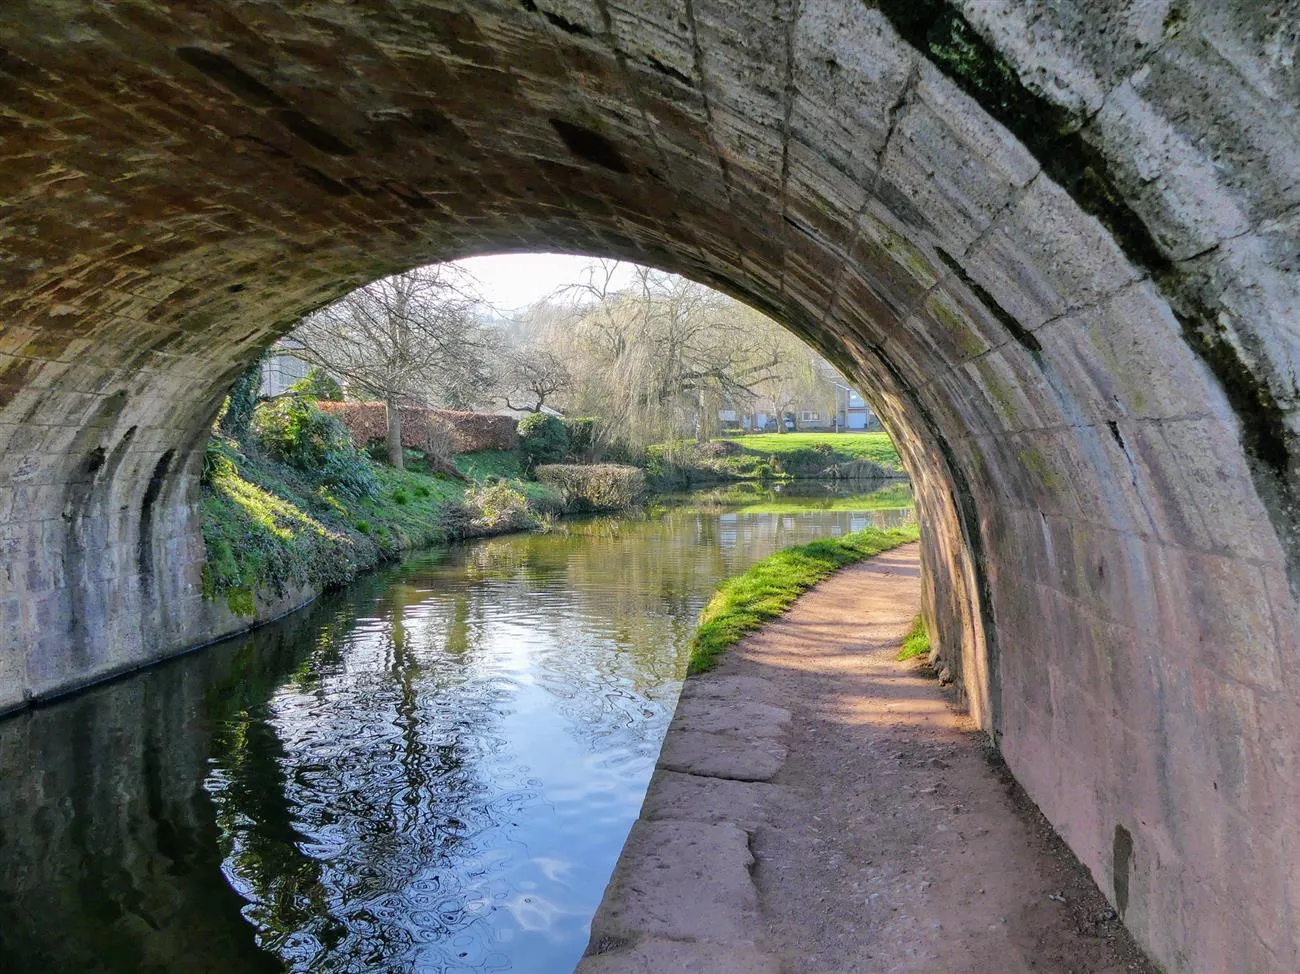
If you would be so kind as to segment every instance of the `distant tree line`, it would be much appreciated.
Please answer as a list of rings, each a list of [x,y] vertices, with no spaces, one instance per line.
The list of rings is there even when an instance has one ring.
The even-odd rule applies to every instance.
[[[553,410],[595,418],[592,454],[616,441],[635,448],[663,440],[716,435],[720,408],[743,412],[761,407],[779,417],[800,399],[833,397],[832,373],[802,341],[758,312],[703,285],[646,267],[632,267],[630,280],[614,261],[593,261],[579,283],[568,285],[507,321],[493,320],[473,278],[454,264],[433,265],[380,279],[307,316],[293,333],[293,354],[341,381],[347,398],[377,400],[388,405],[387,453],[392,465],[402,467],[401,407],[422,405],[464,410],[494,405],[531,413]]]

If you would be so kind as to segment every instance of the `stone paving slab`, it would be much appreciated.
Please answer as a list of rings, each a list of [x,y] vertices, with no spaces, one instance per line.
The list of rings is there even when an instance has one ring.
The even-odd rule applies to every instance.
[[[779,692],[768,680],[759,677],[724,675],[713,672],[706,675],[701,675],[690,678],[684,684],[680,698],[682,702],[698,699],[706,699],[722,701],[749,702],[777,705],[781,703]]]
[[[791,718],[790,710],[748,699],[739,700],[693,696],[680,700],[674,716],[674,724],[682,729],[701,732],[732,734],[745,738],[778,738],[788,730]]]
[[[759,928],[757,894],[749,869],[753,862],[747,833],[736,825],[673,821],[640,821],[633,827],[592,925],[591,942],[634,940],[645,937],[704,941],[732,946],[752,946]]]
[[[779,771],[786,758],[787,748],[779,739],[767,738],[750,739],[741,735],[714,733],[681,729],[678,724],[670,732],[663,745],[658,764],[661,769],[743,781],[768,781]]]
[[[574,974],[780,974],[780,966],[776,959],[749,948],[694,942],[681,942],[659,939],[647,939],[627,948],[584,958]]]
[[[765,822],[765,808],[781,790],[780,786],[759,782],[738,781],[660,770],[654,775],[641,810],[641,817],[646,820],[694,821],[711,824],[731,823],[751,833]]]

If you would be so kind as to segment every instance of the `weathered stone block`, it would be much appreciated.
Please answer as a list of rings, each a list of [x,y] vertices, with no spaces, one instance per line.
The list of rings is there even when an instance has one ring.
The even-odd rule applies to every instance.
[[[592,942],[638,937],[660,937],[675,940],[693,940],[738,947],[753,946],[757,920],[757,894],[747,868],[752,862],[746,833],[732,824],[713,825],[678,821],[652,822],[640,821],[633,828],[592,925]],[[646,882],[646,877],[654,877],[654,884]]]

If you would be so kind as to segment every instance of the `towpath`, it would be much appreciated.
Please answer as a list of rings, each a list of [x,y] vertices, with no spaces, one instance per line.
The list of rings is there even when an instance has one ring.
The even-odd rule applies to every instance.
[[[897,648],[920,604],[918,545],[907,545],[842,571],[803,596],[789,613],[732,649],[717,669],[687,682],[644,806],[593,924],[592,945],[577,974],[854,974],[860,972],[1007,974],[1111,974],[1152,971],[1086,872],[1058,840],[986,746],[985,740],[919,664],[896,662]]]

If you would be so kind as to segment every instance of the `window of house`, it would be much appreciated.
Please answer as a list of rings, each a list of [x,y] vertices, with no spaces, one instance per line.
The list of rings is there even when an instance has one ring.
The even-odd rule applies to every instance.
[[[819,415],[817,412],[807,411],[802,411],[802,421],[819,421]]]

